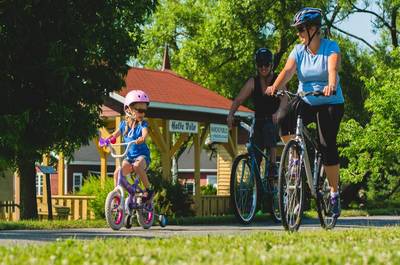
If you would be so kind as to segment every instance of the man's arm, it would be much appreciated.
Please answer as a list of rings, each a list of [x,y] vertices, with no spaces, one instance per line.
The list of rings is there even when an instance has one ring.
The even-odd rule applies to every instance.
[[[250,96],[254,89],[254,78],[251,78],[247,80],[247,81],[240,91],[239,95],[233,100],[227,119],[227,123],[229,128],[231,129],[233,125],[234,115],[234,114],[242,103]]]

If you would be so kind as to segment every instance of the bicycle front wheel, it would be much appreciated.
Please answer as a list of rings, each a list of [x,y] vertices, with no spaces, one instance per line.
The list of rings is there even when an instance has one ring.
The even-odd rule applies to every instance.
[[[242,154],[235,158],[233,164],[231,173],[230,188],[230,193],[231,203],[233,207],[235,215],[240,222],[244,224],[248,224],[251,223],[255,216],[258,204],[259,185],[258,180],[255,174],[255,170],[252,170],[251,162],[251,158],[249,154]]]
[[[124,218],[125,212],[123,202],[121,201],[121,197],[122,197],[119,191],[120,190],[114,190],[109,193],[106,199],[105,204],[105,214],[106,220],[109,226],[114,230],[119,230],[123,227],[124,223]]]
[[[305,177],[301,175],[305,173],[302,169],[302,162],[300,159],[300,151],[301,149],[297,141],[291,140],[286,144],[281,157],[278,178],[278,187],[279,209],[280,211],[282,224],[285,230],[293,231],[297,231],[300,226],[303,212],[304,202]]]

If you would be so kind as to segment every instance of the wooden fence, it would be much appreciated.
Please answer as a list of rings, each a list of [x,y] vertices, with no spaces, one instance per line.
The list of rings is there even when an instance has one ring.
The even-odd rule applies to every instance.
[[[10,220],[8,221],[15,220],[16,218],[16,211],[19,206],[12,201],[0,201],[0,220]]]
[[[202,195],[201,198],[201,211],[200,215],[203,216],[224,215],[228,214],[231,212],[230,205],[230,196],[228,195],[223,196],[217,195]]]
[[[71,195],[57,196],[52,196],[53,215],[55,220],[57,217],[56,207],[64,206],[70,209],[68,217],[68,220],[91,220],[95,218],[94,213],[89,207],[89,202],[95,198],[94,196],[77,196]],[[211,195],[203,195],[201,198],[201,209],[200,216],[208,216],[225,215],[231,213],[229,196]],[[0,202],[0,220],[16,220],[16,210],[19,206],[12,201],[6,201],[4,202]],[[43,201],[43,196],[37,196],[38,211],[40,219],[46,219],[48,214],[47,207],[47,203]]]
[[[69,208],[70,212],[67,220],[79,220],[77,219],[86,220],[91,220],[95,218],[94,213],[89,207],[89,201],[94,199],[96,196],[81,196],[69,195],[57,196],[52,196],[53,215],[57,215],[55,208],[59,206],[64,206]],[[43,202],[43,196],[37,196],[37,200],[39,216],[43,218],[47,218],[47,202]]]

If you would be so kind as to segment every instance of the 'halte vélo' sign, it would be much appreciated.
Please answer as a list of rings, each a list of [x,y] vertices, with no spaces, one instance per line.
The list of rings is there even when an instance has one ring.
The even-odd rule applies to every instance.
[[[229,131],[229,130],[227,125],[219,124],[215,124],[211,123],[210,126],[210,139],[213,143],[214,142],[228,143]]]
[[[198,133],[198,122],[189,121],[175,120],[170,120],[169,123],[169,130],[172,132],[193,133],[196,134]]]

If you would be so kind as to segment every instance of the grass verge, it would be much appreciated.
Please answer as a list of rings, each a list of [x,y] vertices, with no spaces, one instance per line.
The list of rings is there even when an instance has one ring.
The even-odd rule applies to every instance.
[[[0,246],[1,264],[59,264],[63,265],[74,264],[203,264],[334,264],[400,264],[400,252],[398,247],[400,243],[400,227],[391,228],[338,230],[330,231],[318,230],[295,233],[278,233],[274,232],[254,233],[243,236],[224,236],[178,237],[148,240],[136,238],[128,239],[113,239],[86,241],[72,240],[61,241],[43,245],[14,246],[8,247]]]

